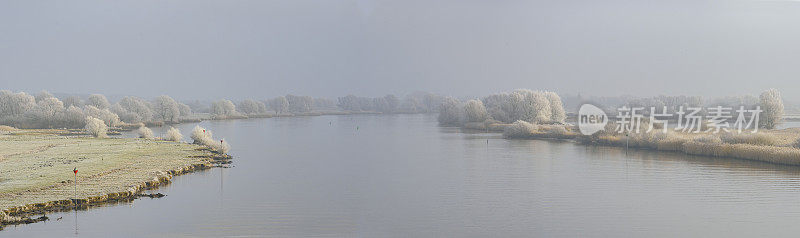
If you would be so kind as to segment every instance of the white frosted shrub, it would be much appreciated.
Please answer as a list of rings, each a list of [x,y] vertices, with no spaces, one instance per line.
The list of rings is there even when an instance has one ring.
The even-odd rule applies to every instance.
[[[93,136],[99,138],[106,138],[107,136],[107,132],[108,128],[104,123],[102,120],[89,116],[88,115],[85,119],[85,124],[86,122],[85,128],[88,133]]]
[[[214,140],[210,131],[206,130],[198,125],[193,129],[191,137],[194,141],[193,142],[194,144],[198,144],[206,146],[213,151],[224,154],[228,152],[230,148],[230,146],[227,142],[223,140],[219,141]]]
[[[182,140],[183,139],[183,135],[181,134],[179,130],[173,127],[170,127],[170,128],[167,132],[164,139],[169,141],[173,141],[178,142]]]
[[[193,128],[191,136],[191,139],[193,139],[193,143],[203,145],[210,146],[213,141],[212,137],[212,133],[210,131],[206,130],[198,125]]]
[[[220,141],[214,141],[210,146],[212,150],[218,153],[223,154],[227,154],[230,149],[230,145],[223,139]]]
[[[137,129],[138,136],[139,134],[139,138],[148,139],[152,139],[153,137],[153,131],[149,128],[145,126],[142,126]]]

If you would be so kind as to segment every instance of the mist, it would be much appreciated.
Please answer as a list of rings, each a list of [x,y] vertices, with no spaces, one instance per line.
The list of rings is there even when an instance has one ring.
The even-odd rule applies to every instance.
[[[166,94],[179,99],[262,99],[289,94],[331,98],[350,94],[375,97],[389,94],[404,95],[419,91],[451,96],[481,96],[521,88],[533,88],[571,95],[617,96],[692,95],[715,96],[754,94],[769,88],[780,88],[788,101],[799,100],[796,81],[800,33],[800,2],[785,1],[370,1],[121,1],[101,2],[79,1],[4,1],[0,6],[0,79],[4,89],[15,91],[85,94],[101,93],[118,98],[129,95],[150,98]]]

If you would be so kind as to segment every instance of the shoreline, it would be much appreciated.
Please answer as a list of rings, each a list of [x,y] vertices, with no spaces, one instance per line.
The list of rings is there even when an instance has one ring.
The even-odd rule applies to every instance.
[[[0,230],[7,225],[25,224],[48,220],[47,213],[76,209],[86,209],[100,205],[133,200],[144,195],[143,192],[170,183],[172,177],[215,167],[223,167],[230,162],[231,156],[212,152],[203,146],[178,142],[170,142],[129,138],[129,139],[110,138],[104,139],[58,135],[64,131],[54,130],[17,130],[10,134],[0,134],[0,148],[22,147],[12,151],[0,152],[0,164],[4,174],[0,174],[0,183],[4,186],[0,190]],[[79,168],[77,187],[73,178],[72,167]],[[65,153],[65,151],[80,151],[80,154]],[[56,154],[65,158],[50,158]],[[31,218],[36,215],[43,215],[38,218]],[[20,146],[21,142],[28,145]]]
[[[755,134],[745,133],[727,137],[721,134],[691,134],[676,132],[665,134],[658,132],[644,133],[632,133],[628,140],[627,147],[631,149],[648,150],[658,152],[675,152],[688,155],[756,161],[781,165],[800,166],[800,148],[795,147],[794,143],[800,140],[800,128],[788,128],[786,129],[763,130]],[[554,127],[562,127],[557,125],[537,125],[538,128],[523,133],[507,134],[505,129],[513,126],[513,124],[491,123],[477,123],[461,125],[451,125],[466,130],[480,131],[504,134],[504,139],[521,140],[560,140],[569,141],[588,146],[607,146],[621,148],[626,148],[626,140],[624,135],[602,133],[591,136],[587,136],[577,133],[575,128],[563,126],[564,130],[553,130]],[[723,139],[737,141],[732,143]]]

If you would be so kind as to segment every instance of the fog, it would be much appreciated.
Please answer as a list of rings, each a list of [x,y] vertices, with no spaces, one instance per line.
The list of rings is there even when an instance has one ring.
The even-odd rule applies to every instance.
[[[769,88],[780,88],[786,100],[799,101],[797,79],[800,48],[800,2],[790,1],[370,1],[293,1],[2,1],[0,10],[0,88],[16,91],[86,94],[101,93],[118,98],[129,95],[151,98],[166,94],[179,100],[264,99],[289,94],[334,98],[350,94],[375,97],[391,94],[402,95],[422,91],[457,97],[486,95],[521,88],[555,91],[560,94],[653,96],[658,94],[717,96],[755,94]]]

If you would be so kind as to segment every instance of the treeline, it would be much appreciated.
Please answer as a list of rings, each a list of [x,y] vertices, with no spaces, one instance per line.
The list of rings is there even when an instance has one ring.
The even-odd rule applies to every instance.
[[[308,96],[287,95],[265,100],[246,99],[236,103],[225,99],[213,102],[209,110],[213,118],[218,119],[270,116],[295,115],[302,115],[314,112],[364,112],[387,113],[429,113],[438,112],[439,106],[445,97],[430,93],[414,93],[401,98],[391,94],[381,97],[362,97],[351,95],[339,97],[337,101],[323,98],[315,98]]]
[[[333,100],[308,96],[286,95],[264,100],[247,99],[236,102],[225,99],[210,102],[193,101],[185,103],[178,102],[169,96],[165,95],[149,100],[131,96],[124,97],[112,103],[102,94],[93,94],[86,97],[73,96],[57,97],[44,90],[34,96],[24,92],[14,92],[0,89],[0,124],[21,128],[83,128],[90,124],[93,128],[100,127],[93,118],[101,121],[108,127],[120,127],[135,128],[141,125],[157,125],[209,119],[231,119],[240,118],[323,114],[328,113],[334,114],[354,112],[361,113],[427,113],[438,112],[440,104],[444,101],[444,97],[429,93],[414,93],[401,98],[391,94],[386,96],[373,98],[350,95]]]
[[[439,122],[446,125],[463,125],[469,127],[483,127],[481,126],[475,126],[475,123],[481,124],[506,123],[513,123],[519,121],[536,124],[563,124],[566,118],[566,114],[561,99],[557,93],[546,91],[535,91],[524,89],[520,89],[512,92],[495,94],[479,99],[473,99],[463,102],[457,99],[451,97],[445,98],[442,102],[440,107]]]
[[[67,97],[62,100],[45,91],[41,92],[34,96],[24,92],[13,92],[6,90],[0,90],[0,124],[23,128],[83,128],[87,123],[89,117],[98,119],[108,126],[120,126],[124,124],[137,124],[141,123],[152,124],[175,123],[179,122],[182,116],[187,116],[191,114],[191,108],[187,105],[177,102],[169,96],[160,96],[150,101],[135,97],[125,97],[112,105],[105,96],[98,94],[92,94],[85,99],[74,96]]]

